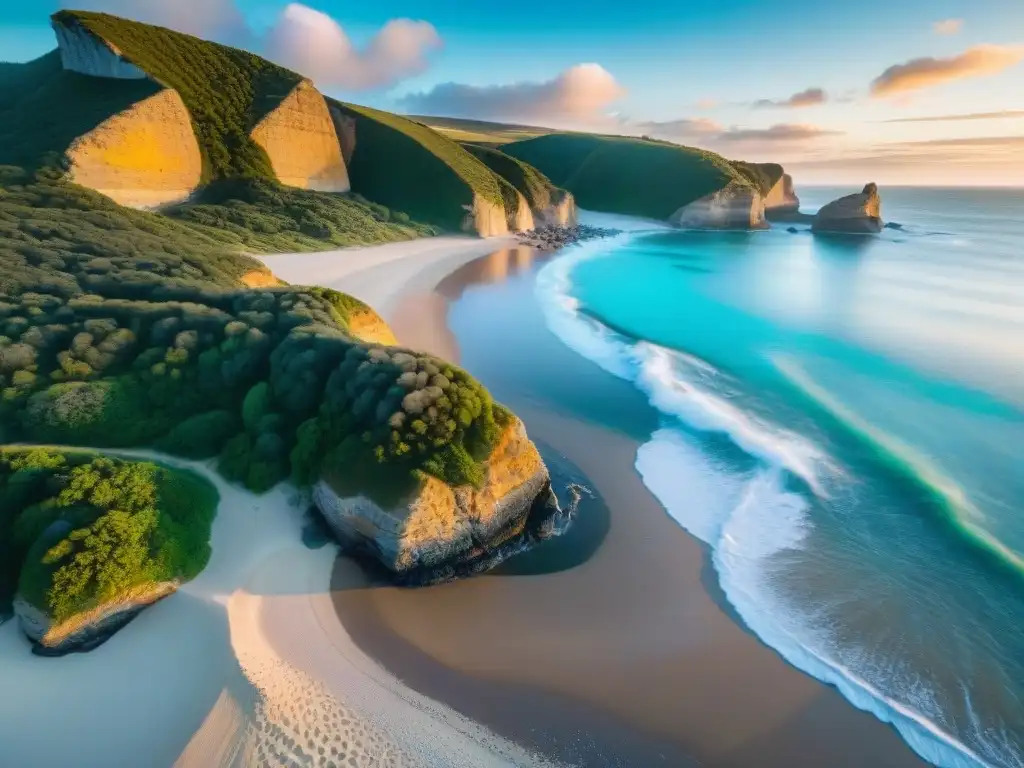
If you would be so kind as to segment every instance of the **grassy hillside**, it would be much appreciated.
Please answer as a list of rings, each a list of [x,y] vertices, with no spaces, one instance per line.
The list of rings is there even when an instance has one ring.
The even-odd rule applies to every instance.
[[[732,165],[760,191],[761,195],[767,195],[784,174],[784,170],[781,165],[773,163],[753,163],[742,161],[732,161]]]
[[[471,144],[463,144],[464,148],[504,179],[523,195],[533,210],[548,208],[553,201],[561,197],[561,191],[553,185],[547,177],[535,168],[494,148]]]
[[[455,141],[496,146],[556,132],[550,129],[540,127],[500,123],[469,119],[425,116],[411,116],[411,119],[430,127]]]
[[[575,134],[553,134],[502,146],[502,151],[535,167],[557,185],[572,192],[580,208],[660,219],[665,219],[681,207],[733,182],[752,187],[754,182],[725,159],[715,153],[665,142],[632,138]]]
[[[299,75],[248,52],[209,42],[187,35],[105,14],[75,11],[60,11],[53,18],[66,25],[80,25],[93,34],[114,44],[124,56],[158,81],[177,90],[191,114],[203,157],[205,181],[235,177],[275,179],[267,154],[248,135],[258,121],[278,105],[303,78]]]
[[[349,170],[353,190],[377,202],[406,212],[415,218],[455,230],[459,229],[464,213],[461,206],[472,204],[474,193],[497,205],[515,206],[516,196],[508,184],[460,145],[426,126],[404,117],[366,107],[331,101],[331,105],[356,121],[356,143]]]

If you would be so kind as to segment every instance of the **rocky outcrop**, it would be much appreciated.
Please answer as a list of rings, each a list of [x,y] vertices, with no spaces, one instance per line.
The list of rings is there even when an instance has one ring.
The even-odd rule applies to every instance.
[[[572,194],[562,190],[557,190],[552,196],[551,204],[547,207],[535,212],[534,218],[538,227],[575,227],[578,222],[578,215],[575,200]]]
[[[366,309],[352,311],[348,318],[348,327],[351,333],[358,339],[365,342],[389,346],[396,346],[398,341],[390,327],[375,311],[367,307]]]
[[[868,183],[861,192],[846,196],[833,201],[821,208],[814,218],[811,231],[818,233],[854,234],[875,234],[881,232],[884,226],[881,216],[881,200],[876,183]]]
[[[475,233],[482,237],[490,237],[503,236],[509,234],[508,218],[503,206],[490,201],[479,195],[474,195],[473,204],[464,206],[465,213],[461,229],[465,232]]]
[[[56,624],[51,617],[19,595],[14,599],[14,610],[23,632],[33,643],[33,653],[46,656],[60,656],[72,653],[89,651],[99,646],[138,615],[144,609],[176,591],[178,584],[174,582],[161,582],[145,585],[134,590],[115,602],[105,604]]]
[[[64,23],[54,19],[52,26],[56,35],[63,68],[67,70],[97,77],[120,79],[144,79],[149,76],[141,69],[123,58],[121,52],[112,44],[93,35],[80,25]]]
[[[731,182],[726,187],[681,208],[669,217],[669,223],[683,228],[702,229],[762,229],[767,227],[763,198],[757,191],[747,186]]]
[[[178,93],[171,89],[165,89],[108,118],[95,128],[74,141],[66,152],[69,164],[68,178],[76,183],[96,190],[125,206],[147,208],[183,201],[189,197],[201,183],[202,158],[189,113]]]
[[[348,192],[351,186],[336,126],[324,98],[308,80],[297,85],[278,106],[261,119],[251,133],[253,140],[266,151],[276,176],[284,185],[326,192]]]
[[[800,201],[795,192],[793,180],[789,174],[784,174],[764,198],[765,213],[770,216],[776,213],[793,213],[799,211]]]
[[[480,490],[469,486],[452,487],[431,476],[424,476],[413,493],[394,508],[385,509],[366,496],[344,497],[337,494],[325,479],[314,486],[313,499],[336,536],[343,545],[371,554],[405,583],[427,583],[486,559],[497,549],[523,535],[531,521],[546,511],[557,512],[558,506],[551,489],[548,471],[520,420],[516,419],[507,427],[485,466],[485,480]]]

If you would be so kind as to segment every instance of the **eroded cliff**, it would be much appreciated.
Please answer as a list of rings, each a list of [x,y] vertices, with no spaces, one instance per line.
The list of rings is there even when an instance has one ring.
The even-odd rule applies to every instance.
[[[762,229],[767,227],[764,199],[758,192],[750,187],[735,183],[731,183],[724,188],[701,198],[681,208],[669,217],[668,222],[683,228],[706,229]]]
[[[254,141],[267,152],[276,175],[281,183],[291,186],[327,192],[347,192],[350,188],[349,178],[335,121],[332,117],[324,98],[309,81],[303,81],[274,109],[259,121],[251,135]]]
[[[66,152],[69,162],[69,178],[76,183],[97,190],[124,206],[148,208],[186,200],[202,181],[202,159],[188,110],[175,90],[165,89],[106,119],[93,130],[75,140]]]
[[[123,58],[116,46],[93,35],[79,24],[63,22],[55,19],[51,24],[56,35],[63,69],[91,76],[119,79],[143,79],[149,76],[143,70]]]
[[[884,226],[881,214],[881,200],[877,185],[869,182],[861,192],[842,197],[821,208],[814,218],[812,225],[812,231],[819,233],[852,234],[875,234],[881,232]]]

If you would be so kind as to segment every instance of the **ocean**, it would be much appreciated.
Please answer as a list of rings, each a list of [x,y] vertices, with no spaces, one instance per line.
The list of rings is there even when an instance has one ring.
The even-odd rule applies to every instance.
[[[577,247],[542,267],[535,286],[549,328],[574,350],[635,387],[659,413],[659,424],[637,453],[636,469],[673,519],[708,546],[722,593],[748,628],[794,666],[838,688],[851,703],[892,724],[915,751],[937,766],[1024,766],[1024,190],[882,189],[884,218],[903,226],[876,237],[833,239],[779,226],[765,232],[723,233],[644,229]],[[807,211],[850,191],[799,189]]]

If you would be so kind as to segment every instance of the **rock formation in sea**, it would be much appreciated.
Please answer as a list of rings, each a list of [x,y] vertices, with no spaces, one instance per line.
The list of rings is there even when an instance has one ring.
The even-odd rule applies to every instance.
[[[704,229],[763,229],[768,227],[765,212],[764,198],[755,190],[748,186],[732,183],[724,188],[682,207],[669,217],[669,223],[683,228]]]
[[[513,416],[485,464],[483,484],[478,488],[466,485],[453,487],[430,475],[421,475],[413,492],[398,503],[386,508],[364,495],[348,496],[338,493],[326,477],[314,486],[313,499],[339,541],[346,547],[372,555],[403,583],[429,583],[471,572],[475,563],[487,561],[497,549],[524,535],[530,523],[559,513],[546,466],[520,420]]]
[[[766,213],[770,219],[775,214],[797,213],[800,206],[800,201],[795,191],[792,175],[784,174],[765,197],[764,202]]]
[[[818,233],[853,234],[876,234],[882,231],[884,226],[881,216],[881,200],[876,183],[868,183],[861,192],[846,196],[831,202],[819,210],[812,223],[812,231]]]

